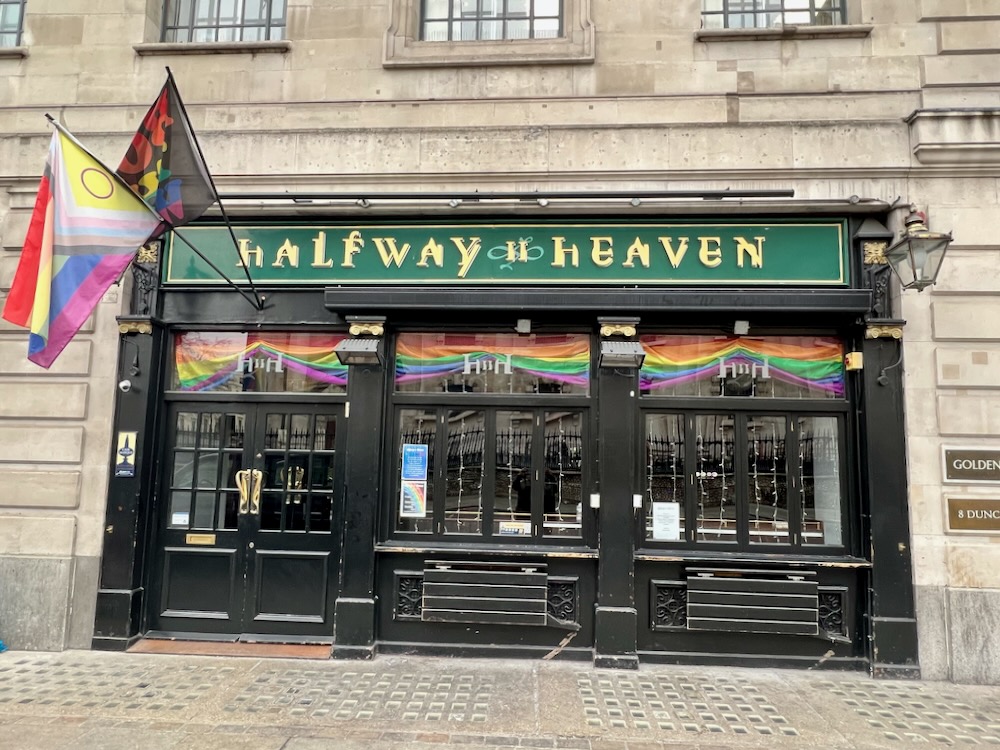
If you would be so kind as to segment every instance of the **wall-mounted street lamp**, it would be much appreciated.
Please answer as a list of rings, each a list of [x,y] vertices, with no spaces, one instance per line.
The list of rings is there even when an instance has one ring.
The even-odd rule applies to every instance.
[[[616,368],[639,369],[643,364],[645,353],[640,342],[636,341],[600,341],[599,367],[606,368]]]
[[[900,239],[885,251],[885,256],[893,271],[899,279],[903,289],[915,289],[919,291],[935,283],[946,251],[953,239],[953,235],[929,231],[923,213],[917,211],[915,206],[910,206],[910,212],[905,221],[905,228]]]
[[[334,352],[342,365],[383,365],[384,361],[383,341],[385,316],[345,316],[349,326],[350,338],[345,338],[334,347]]]

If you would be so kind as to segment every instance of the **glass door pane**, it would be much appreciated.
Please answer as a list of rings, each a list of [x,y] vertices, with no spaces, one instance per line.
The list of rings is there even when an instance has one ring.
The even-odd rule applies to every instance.
[[[437,411],[433,409],[402,409],[399,414],[399,435],[396,471],[396,487],[397,517],[396,530],[406,532],[434,533],[434,456],[437,431]]]
[[[583,414],[579,412],[560,412],[545,413],[544,447],[543,533],[547,536],[578,537],[582,536],[582,522],[583,469],[584,465]]]
[[[683,541],[685,537],[685,493],[687,478],[685,462],[684,419],[682,414],[647,414],[646,419],[646,448],[644,464],[646,499],[646,538],[655,541]]]
[[[530,411],[498,411],[496,418],[496,464],[495,495],[493,503],[493,534],[498,536],[517,537],[532,537],[532,497],[534,485],[532,467],[532,442],[534,427],[534,414]]]
[[[485,411],[452,410],[448,412],[447,429],[447,469],[444,520],[445,533],[478,534],[482,532],[482,494],[485,471]]]
[[[697,513],[696,540],[703,541],[737,544],[737,483],[735,473],[735,419],[733,414],[699,415],[695,417],[695,452],[694,480]]]
[[[799,430],[799,459],[802,494],[802,545],[840,545],[844,543],[842,523],[842,489],[840,459],[839,418],[831,416],[807,416],[798,418]]]
[[[786,462],[786,417],[753,415],[746,417],[747,453],[747,493],[749,513],[749,540],[751,544],[791,544]]]

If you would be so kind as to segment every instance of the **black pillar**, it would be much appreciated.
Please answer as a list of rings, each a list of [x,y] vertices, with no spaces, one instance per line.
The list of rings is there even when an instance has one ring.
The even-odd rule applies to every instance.
[[[869,614],[870,659],[874,676],[920,678],[913,586],[905,444],[905,433],[902,367],[902,321],[870,321],[863,346],[864,364],[864,390],[861,414],[862,464],[866,513],[869,517],[872,561]]]
[[[124,650],[138,638],[141,632],[144,601],[144,565],[148,547],[152,513],[150,500],[154,495],[155,470],[157,451],[159,393],[164,369],[161,363],[165,333],[162,327],[148,318],[119,318],[120,337],[116,381],[116,402],[101,566],[92,648],[107,650]],[[118,453],[118,435],[123,432],[136,432],[136,441],[130,446],[133,451],[134,475],[117,476],[116,465],[122,460]],[[118,385],[128,380],[129,386]]]
[[[333,658],[370,658],[374,655],[376,611],[375,582],[375,545],[377,512],[380,498],[381,454],[384,371],[381,365],[350,365],[348,380],[349,415],[347,421],[347,445],[344,500],[345,507],[339,595],[335,606],[334,638]]]
[[[635,452],[635,424],[637,407],[638,369],[600,367],[598,377],[598,442],[600,506],[598,511],[599,527],[599,555],[597,605],[595,615],[595,667],[637,669],[637,614],[634,595],[634,525],[635,511],[633,507]]]

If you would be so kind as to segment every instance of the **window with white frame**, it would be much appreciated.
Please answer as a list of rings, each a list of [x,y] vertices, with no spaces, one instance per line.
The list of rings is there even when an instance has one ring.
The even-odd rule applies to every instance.
[[[422,0],[421,37],[423,41],[479,41],[553,39],[562,36],[562,0]]]
[[[284,39],[286,24],[286,0],[166,0],[163,30],[163,42],[239,42],[274,41]]]
[[[702,26],[706,29],[747,29],[778,28],[786,26],[828,26],[846,23],[846,0],[703,0]]]
[[[25,0],[0,0],[0,48],[20,46],[23,27],[23,17]]]

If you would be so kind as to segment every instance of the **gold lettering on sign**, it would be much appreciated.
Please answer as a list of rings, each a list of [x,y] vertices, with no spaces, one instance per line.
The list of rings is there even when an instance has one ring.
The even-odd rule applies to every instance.
[[[753,238],[757,244],[752,243],[740,236],[734,236],[737,246],[737,264],[739,268],[744,268],[744,256],[745,254],[750,256],[751,267],[758,268],[763,268],[763,244],[766,238],[762,236],[757,236]]]
[[[673,238],[669,237],[658,237],[659,240],[667,255],[669,261],[674,269],[678,268],[688,249],[689,241],[688,237],[683,237],[679,238],[679,244],[676,252],[673,247]]]
[[[442,268],[444,262],[443,257],[444,247],[433,238],[430,238],[427,243],[421,251],[420,259],[416,265],[424,268],[428,267],[428,259],[433,260],[436,266]]]
[[[604,236],[606,237],[592,237],[592,260],[594,264],[600,267],[609,267],[613,262],[614,258],[613,243],[613,238]]]
[[[521,239],[516,243],[513,241],[506,241],[506,260],[508,263],[519,262],[528,262],[528,246],[526,240]]]
[[[579,251],[576,245],[565,246],[566,237],[553,237],[554,249],[554,259],[550,266],[561,268],[566,267],[566,254],[570,255],[572,259],[571,264],[574,267],[579,267]]]
[[[299,252],[299,247],[291,243],[287,238],[277,251],[275,262],[270,265],[275,268],[284,268],[284,264],[287,259],[291,268],[298,268]]]
[[[458,278],[464,278],[470,269],[472,264],[478,255],[481,248],[481,238],[477,237],[470,238],[470,242],[467,245],[464,238],[457,237],[450,238],[460,252],[461,256]]]
[[[258,268],[261,268],[263,264],[263,250],[258,245],[253,249],[250,248],[250,239],[239,239],[239,251],[242,261],[242,266],[251,267],[250,256],[252,255],[254,259],[253,265]]]
[[[625,262],[623,264],[624,267],[633,268],[637,257],[642,267],[649,268],[650,264],[650,246],[637,237],[633,243],[628,249]]]
[[[317,235],[313,240],[314,248],[314,256],[310,267],[317,268],[330,268],[334,266],[333,258],[326,258],[326,233],[320,230]]]
[[[398,269],[406,257],[412,246],[408,243],[404,243],[402,247],[398,249],[395,237],[389,237],[387,238],[373,238],[380,256],[385,267],[388,268],[391,261]]]
[[[719,266],[722,262],[721,237],[699,237],[700,242],[699,257],[701,263],[707,267],[713,268]]]
[[[353,256],[358,253],[365,244],[361,234],[359,230],[352,230],[349,234],[343,241],[344,245],[344,260],[341,267],[348,268],[354,268]]]

